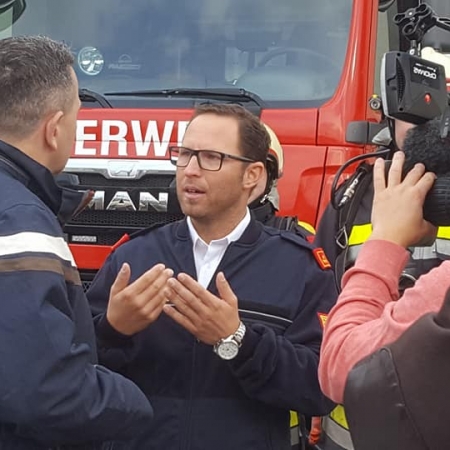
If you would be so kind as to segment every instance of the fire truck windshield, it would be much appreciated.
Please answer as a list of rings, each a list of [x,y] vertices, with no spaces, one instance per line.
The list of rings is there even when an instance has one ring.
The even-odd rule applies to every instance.
[[[0,15],[0,38],[13,35],[32,34],[43,34],[66,42],[74,52],[76,70],[81,87],[100,93],[148,90],[241,88],[257,94],[266,104],[306,105],[323,103],[333,95],[340,79],[347,46],[353,0],[78,0],[40,0],[26,2],[25,12],[14,22],[12,11]]]

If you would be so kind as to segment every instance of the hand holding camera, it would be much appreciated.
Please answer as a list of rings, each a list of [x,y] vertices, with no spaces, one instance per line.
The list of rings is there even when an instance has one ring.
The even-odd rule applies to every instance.
[[[403,167],[405,160],[405,154],[399,151],[395,153],[386,177],[384,159],[379,159],[375,162],[374,171],[374,198],[372,210],[372,221],[373,231],[370,239],[381,239],[389,241],[407,248],[416,245],[431,245],[436,238],[437,228],[423,218],[423,205],[427,194],[435,182],[435,175],[431,172],[426,172],[423,164],[416,164],[403,178]]]

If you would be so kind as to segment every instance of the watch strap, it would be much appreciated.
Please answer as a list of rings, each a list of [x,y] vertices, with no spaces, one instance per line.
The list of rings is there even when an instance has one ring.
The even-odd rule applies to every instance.
[[[233,335],[233,336],[235,340],[239,345],[240,346],[241,345],[246,332],[246,328],[244,323],[241,321],[238,328],[234,334]]]
[[[231,335],[225,338],[220,339],[213,347],[214,352],[218,353],[217,352],[218,348],[219,347],[221,343],[232,340],[236,342],[239,348],[242,344],[242,342],[246,332],[246,328],[244,323],[241,321],[237,330]]]

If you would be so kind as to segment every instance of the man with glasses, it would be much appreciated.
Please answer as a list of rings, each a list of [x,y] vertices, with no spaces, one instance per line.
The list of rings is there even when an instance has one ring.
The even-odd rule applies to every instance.
[[[336,297],[334,278],[324,255],[294,233],[265,227],[251,216],[247,205],[252,191],[263,175],[271,138],[258,118],[240,106],[227,104],[207,104],[196,109],[187,129],[181,146],[170,148],[171,161],[176,165],[177,196],[186,218],[178,222],[144,231],[114,251],[98,274],[88,293],[95,320],[100,358],[102,363],[124,374],[136,382],[151,400],[155,410],[155,417],[141,437],[126,445],[127,449],[250,449],[290,449],[289,411],[294,410],[309,415],[323,415],[331,410],[332,405],[321,393],[317,378],[318,358],[322,336],[322,324]]]
[[[186,167],[193,156],[197,157],[200,169],[211,171],[219,171],[222,167],[224,159],[230,159],[238,161],[247,162],[251,163],[256,161],[246,157],[227,154],[221,152],[210,150],[194,150],[186,147],[178,146],[173,146],[169,148],[171,160],[177,167]]]

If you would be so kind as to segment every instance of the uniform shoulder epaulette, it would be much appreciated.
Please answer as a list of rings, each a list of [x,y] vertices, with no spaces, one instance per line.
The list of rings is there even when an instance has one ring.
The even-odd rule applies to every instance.
[[[143,236],[167,224],[164,222],[158,222],[154,224],[153,224],[149,227],[139,230],[130,234],[126,233],[112,246],[111,250],[114,251],[122,245],[140,236]]]
[[[280,236],[284,239],[288,240],[294,243],[299,246],[304,248],[311,252],[314,258],[319,266],[322,270],[331,269],[332,266],[327,257],[324,250],[320,247],[317,247],[310,242],[301,235],[290,231],[281,231]]]
[[[305,222],[296,221],[292,226],[291,230],[295,233],[301,236],[307,241],[310,243],[313,242],[315,235],[315,231],[313,227]]]
[[[309,242],[312,242],[315,232],[314,228],[308,223],[299,221],[296,216],[275,216],[269,225],[277,229],[285,231],[290,231],[302,237]]]
[[[302,230],[295,228],[294,230],[292,227],[289,231],[285,230],[279,230],[280,236],[284,239],[292,242],[296,244],[301,247],[311,250],[315,247],[307,240],[306,234],[302,232]]]

